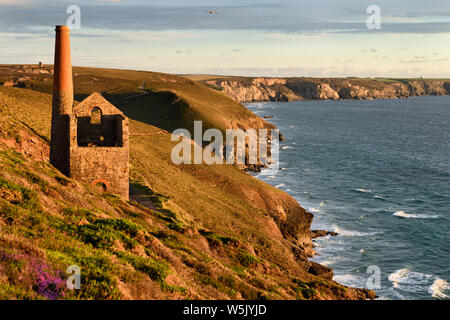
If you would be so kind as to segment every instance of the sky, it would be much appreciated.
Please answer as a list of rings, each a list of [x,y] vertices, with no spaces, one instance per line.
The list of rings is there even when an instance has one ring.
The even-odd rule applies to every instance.
[[[80,8],[80,29],[71,29],[73,65],[154,71],[178,74],[207,74],[286,77],[293,76],[338,77],[409,77],[450,78],[450,0],[211,0],[0,0],[0,64],[25,63],[53,63],[54,37],[54,25],[65,25],[73,12],[66,13],[69,6],[76,5]],[[380,9],[380,29],[369,29],[367,23],[373,12],[367,13],[367,8],[374,5]]]

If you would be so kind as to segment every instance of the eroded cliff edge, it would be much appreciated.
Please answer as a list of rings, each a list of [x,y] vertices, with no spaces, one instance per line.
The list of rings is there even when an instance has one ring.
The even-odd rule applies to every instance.
[[[415,96],[442,95],[446,95],[450,94],[450,80],[422,80],[371,79],[351,78],[249,78],[221,79],[220,78],[202,81],[211,88],[222,91],[237,101],[242,103],[247,102],[264,102],[268,101],[285,102],[314,99],[323,100],[356,99],[381,99],[404,98]]]

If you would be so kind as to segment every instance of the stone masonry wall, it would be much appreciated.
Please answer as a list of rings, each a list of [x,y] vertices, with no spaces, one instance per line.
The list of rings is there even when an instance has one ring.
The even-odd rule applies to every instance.
[[[129,121],[119,110],[103,98],[100,94],[95,93],[74,107],[70,128],[70,176],[85,183],[93,185],[100,183],[104,184],[108,193],[116,194],[125,199],[129,199]],[[90,117],[92,109],[96,107],[102,110],[102,118],[109,119],[114,117],[120,120],[116,124],[121,126],[120,130],[113,125],[109,128],[114,131],[114,136],[121,132],[120,142],[119,146],[78,146],[78,136],[79,132],[78,121],[85,119]]]

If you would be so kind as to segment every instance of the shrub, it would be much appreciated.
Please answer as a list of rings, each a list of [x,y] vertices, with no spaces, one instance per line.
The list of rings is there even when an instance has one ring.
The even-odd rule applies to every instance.
[[[254,265],[258,263],[258,259],[249,253],[243,252],[241,252],[236,255],[236,257],[237,259],[240,264],[245,267],[249,267]]]

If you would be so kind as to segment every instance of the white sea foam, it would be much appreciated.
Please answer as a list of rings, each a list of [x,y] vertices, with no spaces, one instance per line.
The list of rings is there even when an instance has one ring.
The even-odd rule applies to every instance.
[[[256,108],[261,108],[265,106],[267,104],[265,103],[253,103],[250,105]]]
[[[393,283],[392,284],[394,288],[403,291],[413,293],[423,291],[423,288],[433,280],[433,275],[410,271],[408,268],[404,268],[396,271],[388,276],[388,280]]]
[[[289,150],[294,148],[291,146],[282,146],[281,149],[284,150]]]
[[[319,213],[322,211],[318,208],[314,208],[313,207],[309,208],[309,211],[313,213]]]
[[[322,201],[319,206],[320,207],[324,207],[326,205],[326,201]]]
[[[382,196],[376,195],[373,197],[376,199],[380,199],[384,200],[384,198]]]
[[[355,287],[363,287],[365,284],[364,279],[361,278],[354,275],[349,274],[345,274],[343,275],[336,275],[333,277],[333,281],[337,282],[344,285]]]
[[[275,188],[280,188],[286,185],[283,183],[282,184],[276,185]]]
[[[397,211],[392,215],[399,217],[405,218],[422,219],[432,219],[439,218],[439,216],[437,215],[418,214],[409,214],[402,210],[401,211]]]
[[[338,233],[338,235],[341,235],[351,237],[353,236],[358,237],[369,236],[374,235],[380,233],[378,232],[368,232],[352,231],[343,229],[340,227],[336,225],[333,225],[334,232]]]
[[[329,255],[331,256],[327,256],[324,260],[317,259],[317,262],[321,264],[326,266],[330,266],[338,262],[343,260],[343,257],[338,255]]]
[[[359,188],[358,189],[354,189],[357,191],[363,193],[371,193],[372,191],[367,189]]]
[[[434,298],[446,299],[450,298],[445,292],[445,291],[450,290],[450,287],[446,280],[439,278],[437,278],[429,288],[428,291]]]

